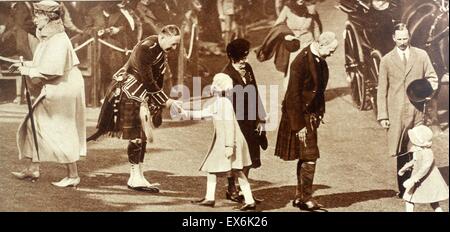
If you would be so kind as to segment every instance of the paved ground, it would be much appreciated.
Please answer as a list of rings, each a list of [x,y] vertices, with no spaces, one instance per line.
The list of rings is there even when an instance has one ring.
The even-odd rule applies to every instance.
[[[188,202],[204,195],[206,179],[198,169],[199,165],[208,149],[213,130],[211,121],[175,122],[166,121],[155,133],[156,141],[147,150],[145,174],[150,181],[160,183],[161,193],[153,195],[129,191],[126,187],[129,169],[125,151],[126,143],[118,140],[108,139],[88,144],[88,156],[79,162],[79,166],[82,182],[77,190],[71,189],[58,189],[50,185],[51,181],[59,180],[65,173],[65,167],[55,164],[42,164],[42,178],[37,182],[31,183],[14,179],[9,172],[23,168],[23,163],[17,159],[17,149],[15,145],[15,133],[21,118],[26,111],[25,105],[2,104],[0,108],[0,179],[0,211],[206,211],[232,211],[235,204],[224,199],[225,180],[220,179],[217,190],[217,205],[214,209],[195,207]],[[330,211],[404,211],[403,201],[395,197],[396,183],[395,160],[387,156],[385,131],[378,126],[374,119],[372,112],[359,112],[352,105],[343,69],[343,47],[342,45],[328,61],[330,68],[330,81],[326,95],[327,103],[326,124],[322,125],[319,132],[319,140],[321,153],[314,182],[315,196]],[[290,205],[295,193],[296,177],[296,162],[285,162],[273,156],[277,130],[268,133],[270,147],[262,153],[262,167],[251,172],[251,183],[255,196],[266,199],[257,209],[261,211],[299,211]],[[345,15],[334,8],[334,1],[326,1],[319,8],[324,25],[324,29],[334,31],[340,36],[342,32]],[[256,76],[260,85],[282,85],[281,73],[276,72],[272,62],[258,63],[252,53],[249,61],[254,68]],[[448,183],[448,148],[449,132],[448,130],[434,138],[434,147],[436,164]],[[267,96],[267,100],[271,99],[275,104],[266,104],[267,109],[273,111],[272,120],[280,111],[281,94]],[[88,134],[93,133],[98,109],[89,109],[88,116],[89,127]],[[430,206],[418,206],[417,211],[431,211]],[[448,200],[442,203],[444,211],[448,211]],[[265,34],[255,32],[254,37],[259,38]]]

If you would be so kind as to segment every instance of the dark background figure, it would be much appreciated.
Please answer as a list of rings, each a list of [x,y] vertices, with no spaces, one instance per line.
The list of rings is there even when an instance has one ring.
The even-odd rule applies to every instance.
[[[297,179],[298,181],[295,200],[293,202],[293,206],[306,210],[317,210],[323,207],[312,198],[313,190],[313,182],[316,166],[316,161],[320,156],[317,138],[317,130],[321,122],[325,112],[325,92],[328,81],[329,73],[327,64],[325,58],[333,54],[338,44],[335,34],[331,32],[325,32],[320,35],[318,42],[314,42],[302,50],[292,62],[291,67],[290,77],[287,89],[282,105],[282,116],[278,133],[275,151],[275,155],[286,161],[298,159],[297,170]]]
[[[366,21],[368,25],[366,28],[368,32],[369,39],[372,43],[374,48],[378,49],[383,56],[390,51],[395,45],[390,34],[385,32],[393,31],[394,25],[400,21],[400,14],[401,6],[399,2],[396,4],[381,4],[384,2],[390,2],[388,1],[379,1],[371,1],[371,6],[367,13],[366,17],[371,19]]]
[[[0,2],[0,55],[8,57],[8,56],[12,56],[16,55],[16,40],[14,32],[14,22],[11,13],[11,8],[10,3]],[[7,69],[10,64],[1,62],[1,64]]]
[[[204,9],[200,13],[199,17],[199,21],[203,28],[200,33],[200,39],[204,41],[214,42],[218,43],[218,42],[222,41],[220,23],[218,16],[217,5],[216,1],[205,0],[200,1]]]
[[[16,37],[17,51],[19,55],[23,56],[25,60],[31,60],[33,56],[33,52],[37,43],[37,39],[35,36],[36,31],[36,27],[33,22],[33,8],[31,3],[27,2],[16,2],[12,4],[12,15],[15,25],[14,29]]]
[[[153,9],[150,6],[154,4],[149,0],[140,0],[136,3],[136,7],[135,10],[138,16],[141,20],[143,24],[143,38],[145,38],[151,35],[153,35],[157,34],[161,27],[160,23],[158,22],[159,20],[156,16]]]
[[[104,3],[104,6],[102,14],[104,18],[104,29],[99,32],[100,37],[107,42],[125,50],[131,50],[137,42],[136,24],[134,20],[124,8],[118,6],[118,4]],[[100,51],[101,56],[99,60],[101,72],[101,78],[100,97],[104,96],[106,90],[106,86],[111,82],[113,74],[121,68],[126,61],[127,55],[124,53],[102,45]]]

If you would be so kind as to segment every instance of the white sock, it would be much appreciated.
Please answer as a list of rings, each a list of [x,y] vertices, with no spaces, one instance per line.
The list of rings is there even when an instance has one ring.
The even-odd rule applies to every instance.
[[[414,203],[409,202],[405,202],[406,210],[406,212],[414,212]]]
[[[247,179],[244,174],[240,175],[239,174],[238,180],[239,184],[244,196],[245,203],[247,204],[251,204],[255,203],[251,190],[250,185]]]
[[[207,200],[215,200],[215,191],[217,180],[217,179],[216,175],[212,174],[207,174],[207,186],[205,198]]]

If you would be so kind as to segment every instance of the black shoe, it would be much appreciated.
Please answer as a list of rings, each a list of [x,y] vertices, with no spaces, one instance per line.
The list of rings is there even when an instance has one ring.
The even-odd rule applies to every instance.
[[[246,204],[240,208],[238,209],[241,211],[252,211],[256,210],[256,203],[251,203],[253,204]]]
[[[324,206],[320,204],[313,200],[308,200],[310,201],[300,203],[298,206],[301,210],[312,211],[321,210],[325,211],[327,210],[323,209]]]
[[[301,199],[299,198],[298,198],[294,199],[294,201],[292,202],[292,206],[295,207],[299,208],[302,203],[303,203]]]
[[[152,193],[159,193],[159,188],[155,187],[145,187],[147,186],[133,187],[128,185],[128,189],[134,190],[137,191]]]
[[[230,200],[234,202],[242,203],[244,199],[243,195],[240,195],[238,191],[231,192],[227,191],[226,194],[226,199]]]
[[[203,199],[191,201],[191,203],[197,205],[210,207],[214,207],[215,205],[215,201],[213,200],[206,200],[205,198],[201,198]]]

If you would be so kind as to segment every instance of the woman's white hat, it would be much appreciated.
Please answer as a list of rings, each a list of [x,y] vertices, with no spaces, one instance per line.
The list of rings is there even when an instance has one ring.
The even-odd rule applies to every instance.
[[[424,125],[420,125],[408,130],[408,135],[410,140],[412,144],[423,147],[424,146],[431,146],[432,144],[433,133],[431,129],[428,127]]]
[[[57,2],[50,0],[44,0],[33,4],[34,8],[34,10],[39,10],[47,12],[59,12],[60,10],[60,6]]]

